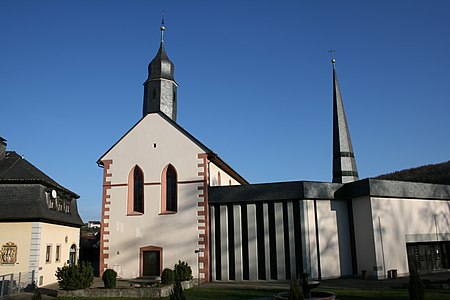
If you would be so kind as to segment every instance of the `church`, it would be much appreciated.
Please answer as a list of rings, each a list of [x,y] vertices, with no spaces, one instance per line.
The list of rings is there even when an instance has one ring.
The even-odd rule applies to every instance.
[[[412,265],[422,273],[450,268],[450,225],[448,221],[450,202],[450,185],[444,185],[369,179],[359,179],[356,162],[338,81],[334,59],[332,60],[333,88],[333,167],[332,182],[299,181],[259,184],[251,184],[215,153],[177,123],[177,83],[174,76],[174,65],[169,58],[164,45],[164,26],[161,26],[161,39],[158,52],[148,66],[148,79],[144,82],[143,115],[96,163],[103,169],[102,210],[102,228],[100,246],[100,273],[108,268],[115,269],[121,278],[159,276],[164,268],[172,268],[179,260],[187,262],[192,268],[194,277],[199,276],[202,281],[289,280],[297,277],[299,273],[308,273],[311,278],[321,279],[363,275],[376,279],[384,279],[393,271],[400,276],[407,275]]]

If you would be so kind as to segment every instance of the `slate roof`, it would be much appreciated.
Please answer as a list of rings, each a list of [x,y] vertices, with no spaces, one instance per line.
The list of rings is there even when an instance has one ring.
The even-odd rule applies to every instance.
[[[0,222],[13,221],[41,221],[78,227],[84,225],[78,213],[76,200],[80,196],[65,188],[52,179],[14,151],[7,151],[5,157],[0,160]],[[47,197],[46,193],[53,189],[57,191],[58,195],[63,199],[68,199],[70,203],[70,213],[49,209],[47,203]]]

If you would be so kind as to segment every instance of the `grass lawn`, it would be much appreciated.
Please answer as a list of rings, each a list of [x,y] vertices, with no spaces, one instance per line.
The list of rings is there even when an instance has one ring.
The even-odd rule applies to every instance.
[[[266,297],[270,297],[280,291],[262,289],[258,290],[254,289],[242,289],[220,288],[193,288],[185,292],[186,298],[188,300],[205,300],[209,299],[220,300],[231,300],[248,299]],[[395,300],[401,299],[408,300],[408,291],[404,289],[373,290],[351,289],[335,289],[331,290],[326,290],[334,293],[338,295],[338,300],[370,300],[374,299]],[[425,294],[425,300],[446,300],[450,299],[450,291],[436,290],[427,290]],[[136,298],[88,298],[88,300],[136,300]],[[87,298],[60,298],[58,299],[75,300],[87,300]],[[167,300],[170,298],[157,298],[161,300]]]

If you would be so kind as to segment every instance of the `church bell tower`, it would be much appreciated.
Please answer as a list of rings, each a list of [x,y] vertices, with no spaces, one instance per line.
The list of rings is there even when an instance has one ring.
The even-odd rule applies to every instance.
[[[161,38],[159,51],[150,63],[148,67],[148,77],[144,84],[144,95],[143,116],[145,117],[147,114],[161,111],[174,121],[176,121],[177,107],[177,89],[178,85],[174,78],[174,65],[169,59],[164,47],[164,33],[165,29],[164,22],[164,16],[160,27],[161,33]]]

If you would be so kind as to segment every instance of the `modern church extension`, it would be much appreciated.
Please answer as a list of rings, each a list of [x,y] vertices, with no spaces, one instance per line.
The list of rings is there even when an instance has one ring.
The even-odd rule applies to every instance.
[[[306,272],[313,278],[321,279],[357,275],[364,271],[372,278],[383,279],[389,270],[397,270],[399,276],[408,274],[412,264],[421,272],[450,268],[450,186],[407,182],[367,179],[359,180],[351,140],[333,59],[333,182],[309,182],[305,181],[259,184],[250,184],[215,153],[176,123],[177,107],[177,84],[174,77],[174,67],[165,50],[162,25],[160,47],[148,68],[148,78],[144,84],[143,117],[97,161],[103,169],[102,226],[100,270],[115,269],[122,278],[160,275],[164,268],[171,268],[180,260],[185,261],[192,267],[194,276],[199,275],[202,281],[283,280],[295,278],[299,273]]]

